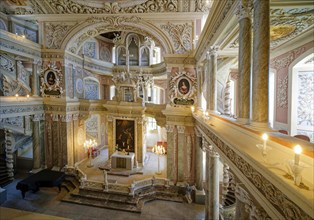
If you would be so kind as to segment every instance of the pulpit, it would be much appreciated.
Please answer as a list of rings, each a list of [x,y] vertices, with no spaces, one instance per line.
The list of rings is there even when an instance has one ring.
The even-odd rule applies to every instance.
[[[131,170],[133,169],[134,161],[135,154],[133,153],[125,154],[120,152],[116,152],[112,154],[111,159],[111,168],[121,168],[129,170]]]

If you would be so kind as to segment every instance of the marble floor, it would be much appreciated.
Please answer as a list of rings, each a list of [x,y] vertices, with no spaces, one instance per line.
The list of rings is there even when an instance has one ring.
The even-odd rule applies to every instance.
[[[0,206],[0,219],[4,220],[8,219],[12,220],[17,219],[29,220],[38,219],[45,219],[49,220],[61,218],[84,220],[108,219],[113,220],[189,220],[200,220],[204,219],[204,205],[171,202],[158,200],[146,203],[143,208],[142,213],[133,213],[81,205],[64,202],[60,200],[68,193],[63,188],[59,194],[58,188],[41,188],[37,193],[27,192],[25,199],[22,199],[21,193],[15,188],[18,181],[27,176],[27,172],[20,172],[16,176],[14,182],[4,187],[7,191],[7,201]],[[166,156],[160,157],[160,168],[162,171],[162,175],[156,175],[157,167],[157,155],[147,152],[148,157],[145,166],[142,170],[144,175],[134,175],[127,177],[108,175],[108,179],[113,179],[122,184],[128,184],[135,180],[156,176],[162,177],[166,177]],[[80,167],[86,172],[89,179],[103,181],[103,171],[98,168],[108,160],[108,152],[104,149],[98,158],[93,159],[94,167],[89,169],[87,166],[88,160],[80,164]]]

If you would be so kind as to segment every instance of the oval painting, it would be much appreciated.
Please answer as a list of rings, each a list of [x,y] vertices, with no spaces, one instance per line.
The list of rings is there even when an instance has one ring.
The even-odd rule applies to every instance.
[[[185,95],[189,93],[190,91],[190,83],[188,79],[186,78],[181,78],[178,82],[178,87],[177,87],[180,94]]]

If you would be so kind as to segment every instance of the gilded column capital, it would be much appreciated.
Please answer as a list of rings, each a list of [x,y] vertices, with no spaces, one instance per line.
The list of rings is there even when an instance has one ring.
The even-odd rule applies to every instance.
[[[61,115],[61,121],[64,122],[71,122],[72,120],[72,115],[71,114],[67,114],[65,115]]]
[[[249,0],[240,0],[237,8],[235,13],[239,21],[243,19],[244,18],[250,18],[250,4],[251,4]]]
[[[35,122],[37,122],[41,120],[41,115],[35,114],[37,115],[33,115],[32,121]]]
[[[76,113],[72,115],[72,119],[75,121],[79,119],[79,113]]]
[[[184,133],[185,131],[185,126],[177,126],[178,133]]]
[[[174,129],[174,125],[166,125],[166,128],[167,132],[172,133],[173,133]]]
[[[214,45],[212,46],[211,46],[208,52],[209,56],[212,57],[216,57],[217,55],[217,51],[218,53],[219,46],[215,45]]]
[[[59,115],[57,114],[53,114],[51,115],[52,121],[59,121]]]

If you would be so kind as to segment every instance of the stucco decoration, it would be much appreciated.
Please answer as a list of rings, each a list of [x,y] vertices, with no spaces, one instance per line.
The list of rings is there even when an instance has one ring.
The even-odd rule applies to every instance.
[[[89,79],[84,79],[84,98],[87,99],[95,100],[99,99],[99,83],[97,81],[87,78]]]
[[[273,68],[277,69],[277,70],[288,67],[298,56],[305,52],[305,47],[302,47],[295,49],[286,54],[283,57],[281,56],[277,58],[274,58],[271,62],[270,66]]]
[[[286,7],[288,8],[270,8],[270,18],[271,18],[270,22],[273,28],[276,28],[279,35],[271,41],[271,47],[273,48],[283,43],[305,31],[312,27],[314,21],[314,17],[313,15],[314,11],[313,7],[307,8],[292,8]]]
[[[310,127],[312,131],[313,133],[314,121],[314,73],[312,72],[299,72],[298,75],[298,96],[297,100],[298,104],[297,113],[297,125],[299,126],[303,126]]]
[[[141,35],[150,37],[158,45],[167,53],[172,53],[172,46],[168,38],[165,38],[164,34],[155,26],[139,17],[133,16],[130,17],[126,16],[97,17],[92,16],[92,17],[87,18],[85,22],[78,25],[74,29],[80,29],[80,32],[70,33],[68,36],[64,41],[65,41],[63,46],[69,51],[76,54],[87,39],[95,37],[100,34],[108,32],[119,31],[133,32]]]
[[[93,115],[88,119],[86,120],[85,124],[86,128],[86,132],[87,138],[93,138],[97,140],[98,141],[99,136],[98,138],[99,123],[99,119],[97,115]]]
[[[277,96],[276,98],[277,102],[277,107],[280,108],[287,108],[288,102],[288,76],[287,74],[284,78],[280,78],[278,79]]]
[[[41,72],[41,85],[40,90],[43,97],[59,97],[61,96],[63,92],[62,83],[62,74],[60,68],[59,70],[55,64],[56,63],[49,63]]]
[[[78,78],[76,81],[76,89],[77,93],[82,94],[83,92],[83,83],[82,79]]]
[[[46,47],[50,49],[59,49],[63,40],[65,37],[71,26],[72,25],[64,24],[59,24],[47,23],[46,25],[45,23],[46,42]]]
[[[192,49],[192,25],[188,24],[189,23],[181,24],[175,24],[168,22],[169,23],[165,25],[161,25],[161,29],[165,30],[172,40],[173,45],[174,43],[175,52],[180,54],[188,52]]]
[[[184,71],[180,72],[175,72],[171,74],[169,84],[169,95],[171,102],[172,105],[192,105],[195,103],[197,94],[197,81],[195,73],[194,73],[187,71]]]
[[[37,33],[37,31],[33,30],[23,26],[16,24],[14,24],[13,27],[13,33],[17,33],[19,35],[24,35],[26,39],[28,39],[34,42],[38,42]]]
[[[15,75],[15,63],[13,58],[11,58],[8,56],[1,54],[0,55],[0,68],[8,73],[13,76]]]
[[[1,84],[3,85],[1,88],[2,92],[4,96],[15,96],[13,95],[18,94],[21,96],[26,96],[31,91],[23,86],[24,84],[19,83],[18,81],[9,77],[3,75],[1,78]]]
[[[96,42],[85,42],[83,52],[84,55],[89,57],[92,58],[96,58]]]

